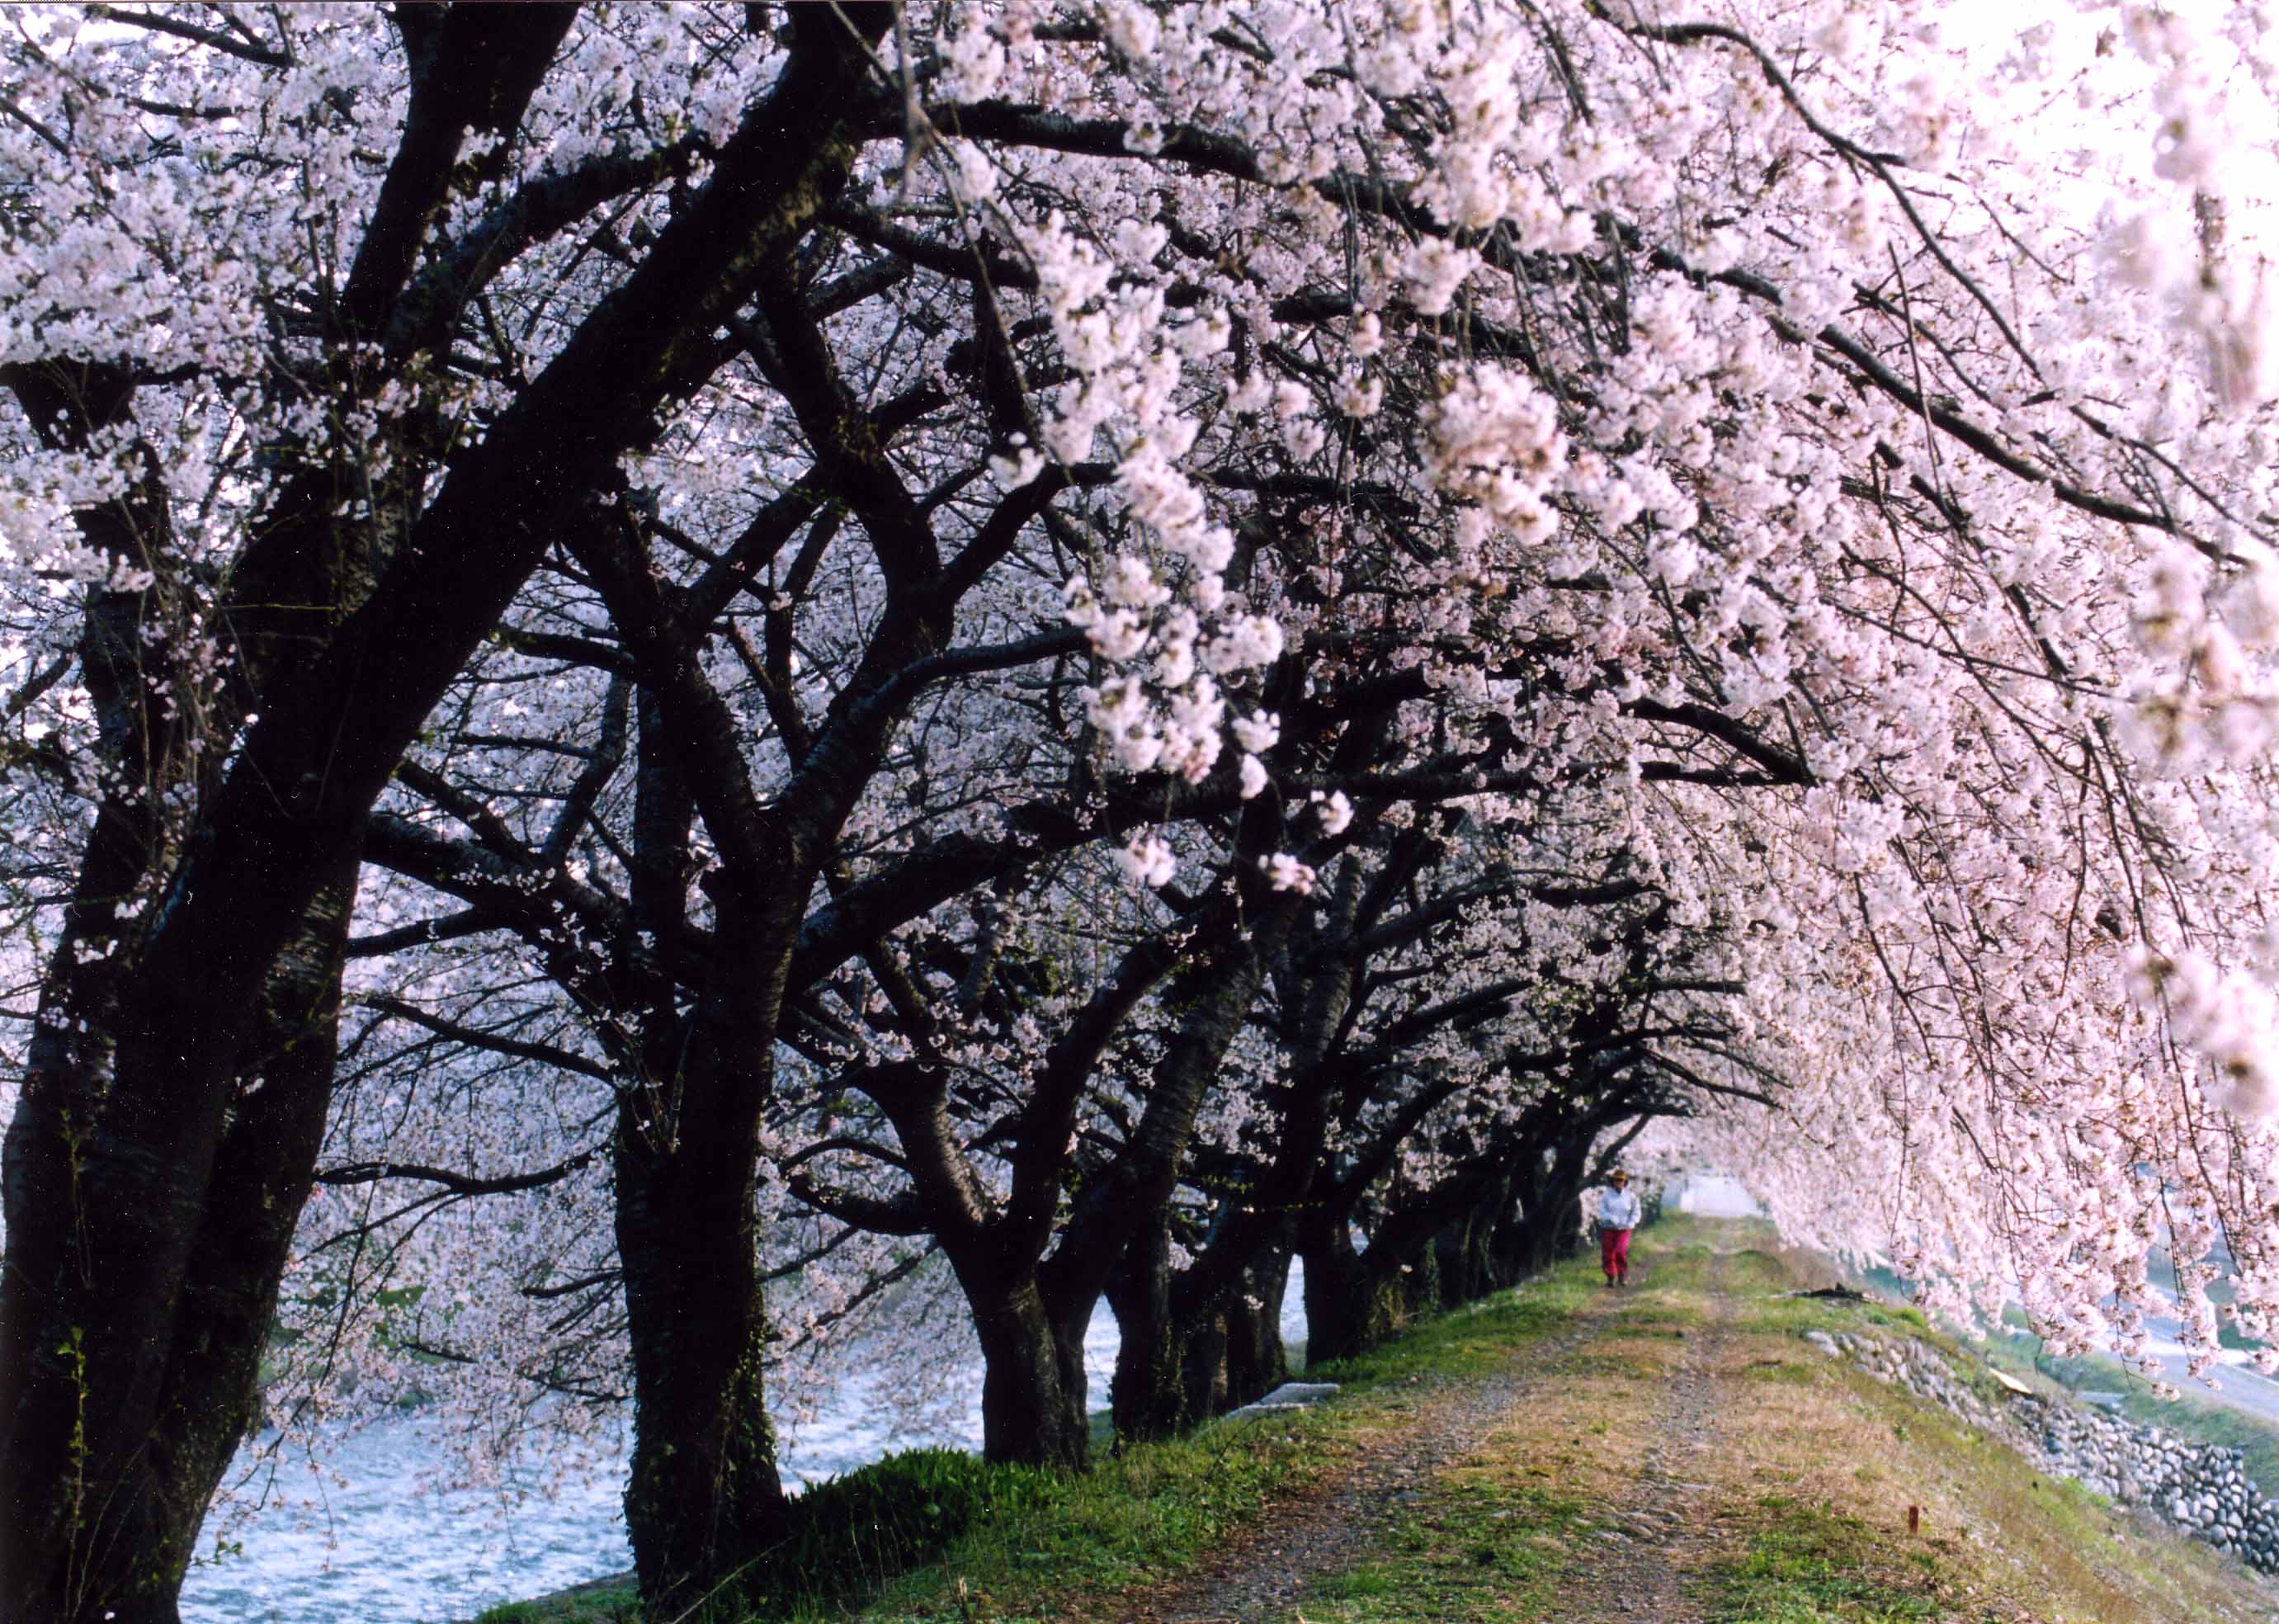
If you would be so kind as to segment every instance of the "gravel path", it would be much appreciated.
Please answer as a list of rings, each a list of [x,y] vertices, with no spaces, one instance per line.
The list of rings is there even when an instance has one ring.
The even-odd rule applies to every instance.
[[[1573,1327],[1546,1341],[1529,1345],[1526,1370],[1511,1369],[1486,1380],[1427,1387],[1410,1425],[1368,1443],[1359,1461],[1326,1492],[1279,1508],[1209,1569],[1138,1601],[1133,1624],[1263,1624],[1286,1618],[1308,1583],[1364,1559],[1396,1511],[1421,1496],[1441,1469],[1475,1450],[1563,1357],[1606,1332],[1614,1302],[1596,1299]]]
[[[1703,1480],[1711,1451],[1717,1372],[1725,1340],[1730,1302],[1726,1286],[1730,1254],[1715,1256],[1708,1283],[1709,1313],[1699,1333],[1688,1338],[1684,1358],[1659,1404],[1653,1442],[1615,1528],[1600,1531],[1605,1552],[1572,1580],[1548,1624],[1598,1624],[1608,1619],[1637,1618],[1660,1624],[1698,1624],[1700,1612],[1685,1597],[1682,1581],[1694,1542],[1692,1531],[1705,1526],[1714,1487]]]
[[[1325,1492],[1284,1505],[1205,1571],[1133,1601],[1132,1624],[1271,1624],[1289,1618],[1308,1585],[1366,1559],[1399,1509],[1419,1497],[1441,1470],[1471,1452],[1541,1383],[1557,1380],[1564,1358],[1619,1326],[1618,1298],[1596,1297],[1569,1329],[1528,1348],[1524,1365],[1485,1380],[1427,1388],[1411,1424],[1368,1443],[1360,1459]],[[1698,1615],[1684,1596],[1682,1575],[1712,1487],[1700,1480],[1711,1445],[1716,1375],[1728,1306],[1722,1256],[1711,1277],[1711,1318],[1689,1341],[1683,1364],[1661,1395],[1654,1435],[1617,1528],[1600,1531],[1606,1551],[1572,1581],[1554,1624],[1634,1618],[1662,1624],[1695,1624]]]

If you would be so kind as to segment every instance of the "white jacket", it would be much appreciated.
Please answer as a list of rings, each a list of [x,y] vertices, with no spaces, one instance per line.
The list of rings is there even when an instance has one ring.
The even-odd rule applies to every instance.
[[[1627,1189],[1620,1189],[1608,1186],[1596,1189],[1595,1220],[1601,1227],[1616,1229],[1634,1228],[1643,1213],[1638,1196]]]

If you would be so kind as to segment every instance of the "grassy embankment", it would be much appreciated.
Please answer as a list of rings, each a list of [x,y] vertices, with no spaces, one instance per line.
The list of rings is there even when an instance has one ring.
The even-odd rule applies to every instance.
[[[1303,1612],[1311,1624],[1419,1624],[1432,1619],[1534,1620],[1580,1599],[1616,1603],[1666,1566],[1677,1605],[1713,1624],[1892,1624],[1907,1620],[2142,1624],[2273,1617],[2274,1593],[2214,1552],[2145,1528],[2075,1484],[2044,1478],[2027,1461],[1938,1408],[1807,1348],[1802,1332],[1873,1329],[1946,1343],[1908,1309],[1781,1297],[1812,1273],[1778,1257],[1760,1225],[1671,1225],[1640,1246],[1656,1266],[1647,1289],[1616,1310],[1604,1335],[1554,1362],[1539,1391],[1361,1566],[1320,1582]],[[1664,1423],[1662,1402],[1691,1358],[1707,1396],[1698,1447],[1669,1461],[1675,1491],[1639,1470]],[[1907,1534],[1907,1505],[1922,1507],[1921,1535]],[[1721,1262],[1710,1248],[1755,1244]]]
[[[1432,1419],[1437,1397],[1494,1373],[1516,1372],[1527,1385],[1500,1426],[1414,1493],[1399,1497],[1346,1565],[1316,1574],[1296,1608],[1310,1624],[1415,1624],[1591,1616],[1657,1587],[1672,1616],[1714,1624],[1899,1624],[1902,1620],[2126,1624],[2273,1618],[2274,1592],[2212,1551],[2152,1531],[2076,1485],[2043,1478],[2021,1458],[1930,1405],[1815,1352],[1799,1338],[1813,1328],[1928,1335],[1911,1310],[1781,1297],[1807,1274],[1776,1254],[1763,1226],[1676,1220],[1641,1236],[1642,1289],[1608,1295],[1581,1264],[1478,1307],[1428,1322],[1371,1358],[1314,1374],[1347,1383],[1339,1401],[1293,1419],[1217,1424],[1175,1443],[1134,1449],[1084,1480],[1017,1478],[926,1566],[881,1584],[792,1605],[776,1616],[872,1620],[1124,1620],[1153,1616],[1166,1582],[1201,1566],[1242,1562],[1242,1531],[1328,1489],[1373,1451]],[[495,1611],[495,1622],[629,1619],[631,1597],[621,1589]],[[1679,1391],[1692,1394],[1681,1445],[1669,1444]],[[1922,1507],[1922,1533],[1907,1533],[1907,1505]]]

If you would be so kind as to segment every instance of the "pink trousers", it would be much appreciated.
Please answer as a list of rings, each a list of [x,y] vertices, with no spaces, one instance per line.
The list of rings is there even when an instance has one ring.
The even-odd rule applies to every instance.
[[[1632,1231],[1629,1228],[1601,1228],[1600,1235],[1603,1270],[1609,1280],[1626,1280],[1629,1267],[1629,1247]]]

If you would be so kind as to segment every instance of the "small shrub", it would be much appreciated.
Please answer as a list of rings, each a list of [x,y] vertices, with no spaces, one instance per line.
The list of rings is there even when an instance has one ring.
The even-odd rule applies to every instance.
[[[785,1541],[742,1584],[742,1605],[763,1612],[792,1612],[863,1594],[892,1577],[932,1561],[983,1517],[1016,1517],[1036,1511],[1047,1502],[1050,1475],[1040,1469],[991,1464],[956,1450],[929,1449],[903,1451],[837,1478],[810,1486],[790,1503],[790,1528]]]

